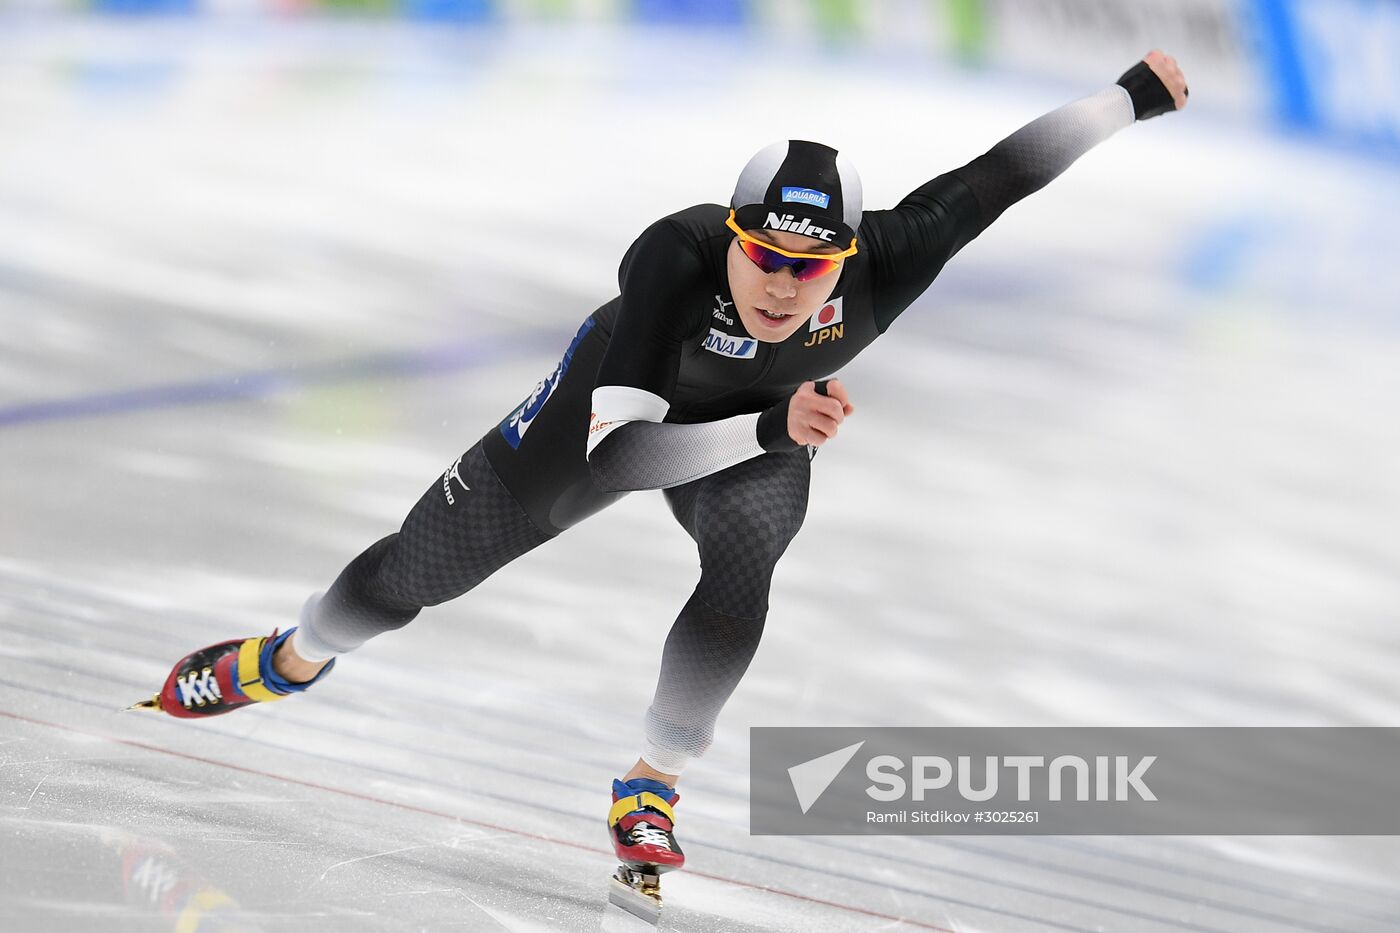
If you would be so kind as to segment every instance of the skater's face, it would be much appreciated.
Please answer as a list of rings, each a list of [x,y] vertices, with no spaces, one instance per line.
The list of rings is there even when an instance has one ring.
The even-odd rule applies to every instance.
[[[835,256],[836,269],[801,282],[789,267],[766,272],[746,254],[737,235],[732,241],[727,256],[728,277],[732,296],[741,321],[750,335],[763,342],[781,342],[805,325],[809,318],[827,301],[840,278],[840,265],[845,262],[842,248],[817,239],[784,231],[764,230],[747,230],[746,236],[789,252]]]

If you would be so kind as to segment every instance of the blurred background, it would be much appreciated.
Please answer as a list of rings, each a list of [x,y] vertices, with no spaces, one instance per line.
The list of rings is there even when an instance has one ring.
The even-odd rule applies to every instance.
[[[724,202],[751,152],[778,138],[816,138],[851,153],[874,209],[970,159],[1040,113],[1105,87],[1152,47],[1177,56],[1193,92],[1187,111],[1125,130],[996,222],[843,377],[859,410],[816,461],[809,519],[778,571],[765,641],[706,758],[689,771],[683,838],[695,870],[666,882],[675,929],[1391,929],[1400,924],[1400,846],[1389,838],[783,839],[747,836],[747,725],[1400,725],[1400,417],[1400,3],[1354,0],[429,0],[310,3],[245,0],[0,0],[0,823],[0,926],[163,930],[198,906],[210,929],[595,929],[602,919],[606,781],[632,762],[665,631],[695,582],[696,555],[655,494],[634,495],[407,628],[346,659],[313,697],[195,725],[114,712],[154,691],[176,658],[199,645],[291,624],[303,599],[399,521],[423,489],[551,371],[584,315],[616,294],[616,263],[645,224],[695,202]]]

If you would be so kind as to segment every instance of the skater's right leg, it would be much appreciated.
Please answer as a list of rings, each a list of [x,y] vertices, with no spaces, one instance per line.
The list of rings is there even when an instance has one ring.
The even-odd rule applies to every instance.
[[[175,665],[158,696],[133,708],[155,709],[178,717],[219,715],[253,703],[275,700],[302,690],[329,671],[336,656],[353,650],[375,635],[405,626],[421,609],[464,594],[497,569],[552,537],[534,525],[485,459],[478,442],[419,499],[398,532],[380,540],[351,562],[324,596],[311,598],[301,612],[301,626],[277,636],[236,639],[191,653]]]
[[[425,607],[437,605],[468,592],[501,567],[553,537],[538,528],[499,479],[477,443],[421,496],[398,532],[381,539],[350,562],[324,596],[308,601],[293,639],[295,652],[288,661],[303,671],[315,663],[355,650],[374,636],[406,626]]]
[[[323,597],[308,604],[293,640],[296,659],[314,663],[354,650],[372,637],[408,624],[421,610],[464,594],[501,567],[621,497],[617,493],[600,493],[591,481],[584,440],[591,411],[592,380],[607,345],[589,318],[579,330],[556,369],[497,428],[487,433],[424,494],[397,533],[380,540],[351,562]]]
[[[501,567],[621,497],[621,493],[602,493],[594,486],[584,453],[593,378],[607,344],[590,316],[582,325],[558,366],[506,419],[453,464],[418,501],[398,532],[381,539],[353,560],[324,595],[311,598],[302,610],[300,626],[280,637],[233,640],[187,655],[170,674],[160,696],[139,706],[182,716],[207,716],[297,692],[330,670],[334,657],[354,650],[376,635],[405,626],[423,609],[464,594]]]
[[[274,652],[272,663],[277,674],[289,682],[298,684],[311,681],[331,661],[332,657],[318,658],[307,658],[301,652],[311,653],[302,645],[299,652],[297,641],[298,629]]]

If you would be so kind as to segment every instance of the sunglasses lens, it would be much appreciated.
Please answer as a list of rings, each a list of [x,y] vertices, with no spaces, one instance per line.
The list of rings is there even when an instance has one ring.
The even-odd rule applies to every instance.
[[[740,246],[745,255],[759,267],[765,274],[770,274],[783,268],[787,262],[787,258],[750,241],[740,240]]]
[[[747,240],[740,240],[740,246],[746,256],[758,266],[764,273],[769,274],[787,268],[791,270],[796,280],[802,282],[817,278],[834,270],[840,264],[834,260],[795,258],[784,256],[761,245]]]
[[[817,278],[835,270],[838,266],[838,262],[831,260],[804,259],[796,261],[793,267],[794,276],[798,282],[804,282]]]

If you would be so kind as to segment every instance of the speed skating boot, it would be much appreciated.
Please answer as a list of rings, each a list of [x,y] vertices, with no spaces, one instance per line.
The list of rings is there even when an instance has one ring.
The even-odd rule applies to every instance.
[[[129,710],[143,709],[166,713],[179,718],[198,718],[223,714],[256,703],[280,700],[293,693],[301,692],[327,675],[336,663],[332,658],[312,680],[302,683],[289,682],[273,671],[272,658],[277,649],[295,631],[295,627],[283,633],[226,641],[196,651],[181,659],[173,668],[160,691],[151,699],[134,704]]]
[[[615,779],[612,791],[613,803],[608,816],[609,833],[620,863],[610,882],[610,902],[649,922],[657,923],[661,909],[660,874],[683,867],[685,857],[674,836],[675,820],[673,808],[680,798],[674,788],[660,781],[646,778],[638,778],[625,782]]]

